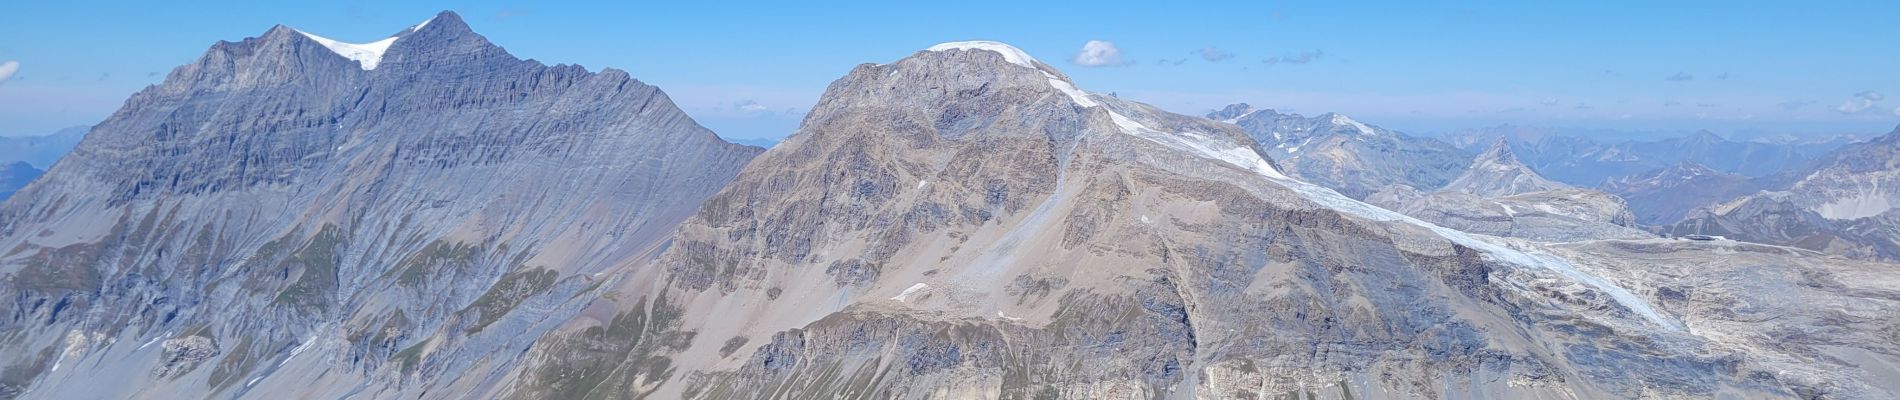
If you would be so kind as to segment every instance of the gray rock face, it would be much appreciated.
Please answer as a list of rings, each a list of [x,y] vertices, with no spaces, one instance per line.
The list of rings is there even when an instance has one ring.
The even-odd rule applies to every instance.
[[[1287,174],[1330,188],[1355,199],[1361,199],[1390,185],[1399,184],[1428,189],[1440,188],[1469,166],[1469,154],[1447,143],[1431,138],[1415,137],[1360,122],[1336,113],[1322,114],[1311,118],[1261,109],[1242,103],[1231,105],[1209,114],[1207,118],[1236,124],[1259,144],[1262,152],[1285,166]]]
[[[444,13],[424,24],[398,32],[374,69],[327,47],[316,38],[281,25],[243,42],[219,42],[196,61],[172,71],[163,83],[140,92],[92,130],[68,157],[0,207],[0,242],[11,251],[1,259],[0,348],[0,394],[53,398],[345,397],[355,394],[389,397],[478,391],[489,372],[504,369],[554,320],[577,312],[604,271],[640,258],[762,149],[725,143],[687,117],[663,93],[616,70],[590,71],[517,59],[473,32],[454,13]]]
[[[1639,223],[1646,225],[1666,225],[1676,223],[1694,209],[1709,206],[1760,190],[1758,185],[1745,176],[1721,172],[1693,162],[1684,162],[1677,165],[1640,174],[1608,180],[1597,189],[1622,197],[1628,202]]]
[[[887,64],[863,64],[830,86],[797,134],[762,155],[676,231],[668,248],[649,263],[629,268],[582,312],[539,341],[501,396],[639,398],[1264,398],[1551,398],[1889,396],[1880,370],[1851,368],[1845,359],[1812,356],[1834,351],[1776,344],[1805,336],[1885,363],[1894,359],[1893,344],[1872,339],[1900,301],[1880,295],[1900,284],[1862,264],[1769,246],[1644,239],[1557,246],[1460,232],[1409,218],[1284,175],[1233,125],[1160,112],[1144,105],[1079,91],[1056,71],[1013,48],[995,43],[951,43]],[[1856,304],[1830,320],[1853,324],[1847,331],[1742,322],[1752,298],[1775,301],[1776,312],[1819,313],[1813,306]],[[1770,274],[1866,278],[1843,292],[1798,285],[1754,294],[1748,283]],[[1694,285],[1678,279],[1709,267]]]

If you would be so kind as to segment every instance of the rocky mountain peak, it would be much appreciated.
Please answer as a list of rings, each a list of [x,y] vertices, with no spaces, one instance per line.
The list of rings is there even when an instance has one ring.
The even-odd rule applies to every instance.
[[[1208,113],[1206,117],[1210,119],[1230,122],[1231,123],[1260,110],[1251,105],[1246,103],[1234,103],[1226,106],[1219,110]]]
[[[1497,140],[1474,160],[1471,168],[1488,168],[1500,170],[1517,169],[1529,170],[1516,156],[1507,140],[1501,138]]]
[[[1469,169],[1445,186],[1444,191],[1462,192],[1487,197],[1506,196],[1534,192],[1572,188],[1568,185],[1546,179],[1519,161],[1513,153],[1507,141],[1500,139],[1475,159]]]
[[[1379,132],[1376,128],[1360,122],[1342,114],[1329,112],[1320,116],[1333,126],[1332,131],[1354,135],[1375,135]]]
[[[1692,134],[1687,138],[1690,143],[1698,143],[1709,144],[1725,142],[1726,139],[1708,130],[1704,129],[1702,130],[1698,130]]]

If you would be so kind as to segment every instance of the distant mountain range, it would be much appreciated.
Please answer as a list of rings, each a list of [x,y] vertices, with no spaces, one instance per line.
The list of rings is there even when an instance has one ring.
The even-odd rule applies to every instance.
[[[1352,198],[1361,199],[1390,185],[1401,184],[1421,188],[1436,188],[1444,185],[1464,170],[1470,160],[1470,154],[1436,139],[1415,137],[1360,122],[1341,114],[1329,113],[1308,118],[1297,114],[1284,114],[1239,103],[1208,114],[1207,118],[1238,125],[1258,143],[1262,152],[1286,168],[1288,174],[1338,191]]]
[[[1614,194],[1627,200],[1640,223],[1647,225],[1665,225],[1677,222],[1694,209],[1709,206],[1761,190],[1759,183],[1745,176],[1715,170],[1692,161],[1684,161],[1675,165],[1625,177],[1611,179],[1599,186],[1600,190]]]
[[[1595,187],[1608,181],[1672,166],[1686,161],[1705,166],[1713,170],[1751,177],[1760,177],[1803,166],[1809,160],[1852,141],[1846,137],[1834,137],[1808,142],[1769,142],[1728,140],[1707,131],[1699,131],[1688,136],[1657,140],[1628,140],[1601,142],[1590,137],[1565,135],[1551,129],[1505,125],[1489,128],[1458,131],[1446,135],[1446,140],[1466,150],[1489,145],[1499,140],[1507,141],[1526,164],[1549,178],[1578,186]]]
[[[1895,211],[1900,205],[1900,126],[1893,131],[1874,140],[1847,145],[1819,157],[1806,166],[1754,181],[1764,190],[1693,211],[1671,228],[1672,233],[1723,235],[1756,242],[1780,244],[1855,257],[1900,260],[1900,211]]]
[[[45,172],[23,161],[17,161],[0,168],[0,200],[3,200],[27,185]]]
[[[77,126],[60,130],[50,134],[41,136],[0,137],[0,163],[24,162],[36,168],[43,170],[49,168],[59,159],[69,152],[91,130],[91,126]]]
[[[0,137],[0,164],[5,164],[0,169],[0,200],[6,199],[44,173],[44,169],[49,168],[59,159],[68,153],[90,130],[91,126],[79,126],[65,129],[44,136]]]
[[[1637,229],[1636,219],[1622,199],[1607,193],[1570,186],[1543,178],[1518,160],[1507,142],[1500,140],[1471,162],[1467,169],[1443,188],[1422,192],[1409,186],[1394,185],[1368,198],[1369,203],[1444,226],[1468,232],[1552,242],[1568,242],[1609,239],[1646,239],[1654,236]]]

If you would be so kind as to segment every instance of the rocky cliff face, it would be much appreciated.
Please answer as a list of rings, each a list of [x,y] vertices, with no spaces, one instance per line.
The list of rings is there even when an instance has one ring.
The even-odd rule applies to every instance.
[[[683,114],[658,90],[614,69],[596,72],[517,59],[473,32],[451,12],[376,43],[352,46],[278,25],[259,37],[218,43],[97,125],[66,160],[0,207],[1,286],[0,395],[51,398],[342,397],[396,387],[425,392],[444,376],[478,376],[504,368],[554,321],[577,312],[599,272],[641,258],[761,149],[724,143]]]
[[[1262,152],[1285,166],[1289,175],[1332,189],[1356,199],[1361,199],[1390,185],[1401,184],[1417,188],[1434,189],[1446,184],[1469,166],[1469,154],[1437,139],[1415,137],[1360,122],[1334,112],[1309,118],[1296,114],[1282,114],[1269,109],[1258,109],[1243,103],[1230,105],[1218,111],[1208,114],[1208,118],[1238,125],[1259,144]]]
[[[1459,232],[1378,208],[1282,174],[1237,127],[1078,90],[1055,69],[998,42],[942,44],[894,63],[861,65],[832,85],[795,135],[760,157],[676,231],[669,247],[649,264],[626,269],[583,311],[538,342],[503,390],[482,394],[508,397],[819,398],[1315,397],[1608,398],[1687,396],[1828,396],[1878,398],[1893,393],[1875,370],[1845,368],[1846,359],[1809,357],[1835,347],[1893,361],[1894,343],[1873,339],[1900,300],[1880,295],[1900,283],[1850,262],[1767,246],[1651,239],[1557,246]],[[1769,312],[1809,313],[1818,304],[1843,305],[1840,330],[1809,328],[1809,319],[1760,324],[1745,321]],[[1815,284],[1784,284],[1762,294],[1749,291],[1768,276],[1810,276]],[[1740,307],[1743,298],[1774,301],[1775,310]],[[1696,285],[1669,278],[1692,275]]]

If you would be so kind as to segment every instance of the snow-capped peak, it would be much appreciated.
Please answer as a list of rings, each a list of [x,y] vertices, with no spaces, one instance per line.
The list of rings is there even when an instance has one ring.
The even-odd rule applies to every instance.
[[[1245,111],[1228,119],[1223,120],[1223,122],[1231,124],[1236,123],[1240,120],[1257,113],[1260,110],[1249,105],[1245,107]]]
[[[363,70],[372,70],[377,67],[383,55],[393,43],[402,36],[398,35],[367,43],[348,43],[331,39],[300,30],[293,29],[298,33],[322,45],[339,55],[359,63]],[[435,19],[433,17],[407,29],[405,33],[419,31]]]
[[[422,29],[435,19],[435,17],[432,17],[420,23],[409,28],[410,32],[420,31]]]
[[[1332,113],[1330,122],[1334,125],[1344,125],[1351,126],[1362,133],[1368,135],[1375,134],[1375,130],[1369,126],[1344,115],[1336,113]]]
[[[1015,64],[1034,69],[1038,67],[1034,66],[1038,61],[1027,53],[1013,46],[1004,43],[992,41],[963,41],[942,43],[929,47],[925,51],[936,52],[954,50],[985,50],[995,52],[1003,56],[1006,61]]]

